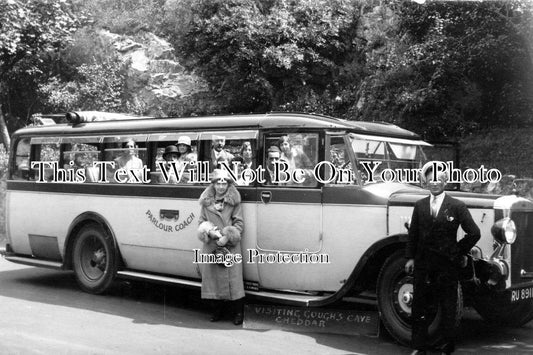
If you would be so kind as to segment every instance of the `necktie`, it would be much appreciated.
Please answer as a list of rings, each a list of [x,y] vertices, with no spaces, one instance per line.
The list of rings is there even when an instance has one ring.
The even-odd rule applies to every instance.
[[[431,214],[433,218],[436,218],[437,216],[437,202],[435,197],[433,196],[432,195],[431,206]]]

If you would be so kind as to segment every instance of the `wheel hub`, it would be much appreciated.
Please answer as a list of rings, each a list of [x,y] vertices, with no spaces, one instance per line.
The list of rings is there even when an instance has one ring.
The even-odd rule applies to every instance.
[[[80,260],[80,264],[84,274],[87,279],[92,280],[97,280],[101,278],[105,272],[106,269],[107,259],[106,251],[101,242],[96,239],[92,239],[85,241],[82,246],[82,251]]]
[[[394,301],[397,311],[401,314],[405,316],[410,316],[412,311],[412,303],[414,298],[413,293],[413,286],[411,277],[404,277],[398,281],[394,291]]]
[[[100,249],[94,250],[90,263],[92,267],[95,267],[103,271],[105,269],[106,257],[105,252],[106,251],[101,248]]]

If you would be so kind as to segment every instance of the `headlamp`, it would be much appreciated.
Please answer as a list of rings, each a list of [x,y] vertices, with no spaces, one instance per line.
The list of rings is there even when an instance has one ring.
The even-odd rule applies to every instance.
[[[517,233],[515,224],[513,220],[508,217],[499,220],[491,227],[491,232],[495,239],[501,243],[512,244],[516,239]]]

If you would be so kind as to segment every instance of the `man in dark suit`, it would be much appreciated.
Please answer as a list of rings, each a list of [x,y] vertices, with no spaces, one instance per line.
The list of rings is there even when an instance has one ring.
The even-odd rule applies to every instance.
[[[230,152],[224,149],[225,145],[225,137],[221,136],[213,135],[212,142],[212,148],[210,154],[210,173],[215,169],[220,168],[219,164],[223,162],[230,165],[231,160],[235,157]]]
[[[406,249],[406,256],[408,260],[405,267],[407,273],[414,273],[414,289],[412,309],[413,328],[412,333],[412,345],[417,354],[424,354],[429,347],[428,340],[428,327],[436,311],[436,306],[440,304],[442,321],[441,327],[443,344],[440,350],[446,354],[453,353],[455,346],[455,320],[457,309],[458,287],[458,272],[461,267],[465,267],[467,260],[466,256],[480,238],[480,232],[465,204],[461,201],[446,194],[444,190],[448,176],[445,172],[438,172],[435,177],[431,168],[422,172],[431,195],[416,202],[411,221]],[[464,231],[466,236],[457,242],[457,232],[460,225]]]
[[[280,149],[276,146],[272,146],[268,148],[267,153],[266,164],[265,185],[280,185],[280,182],[275,182],[274,171],[274,164],[279,161],[280,161],[281,157],[281,153]]]

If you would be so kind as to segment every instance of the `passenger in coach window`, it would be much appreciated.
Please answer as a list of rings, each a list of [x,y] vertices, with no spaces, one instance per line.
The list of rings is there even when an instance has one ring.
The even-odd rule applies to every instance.
[[[224,149],[225,145],[225,137],[221,136],[213,135],[213,137],[211,145],[212,147],[210,155],[210,169],[211,171],[216,168],[219,163],[223,161],[227,163],[231,161],[235,157],[230,152]]]
[[[281,136],[278,142],[281,152],[281,160],[288,162],[290,173],[296,169],[302,169],[304,174],[304,175],[297,178],[302,179],[304,180],[298,183],[296,182],[290,182],[288,184],[306,186],[315,186],[317,183],[313,173],[314,164],[305,152],[300,148],[293,146],[289,136],[285,135],[286,136]]]
[[[180,136],[177,143],[176,144],[178,151],[178,161],[181,162],[186,162],[188,163],[197,161],[197,155],[192,150],[191,141],[190,137],[186,136]]]
[[[270,146],[267,151],[267,155],[266,159],[267,159],[265,166],[266,166],[266,173],[264,177],[265,179],[265,185],[279,185],[280,183],[273,181],[275,180],[274,171],[274,166],[275,162],[281,161],[281,153],[280,149],[276,146]]]
[[[442,344],[436,344],[437,349],[443,353],[450,354],[455,350],[456,315],[458,298],[458,285],[460,269],[467,266],[467,254],[480,238],[480,232],[464,202],[456,199],[445,193],[444,188],[449,176],[444,172],[438,172],[436,181],[432,181],[433,171],[430,164],[422,169],[422,178],[430,192],[430,196],[416,201],[411,220],[405,254],[407,259],[404,270],[409,274],[414,273],[414,283],[412,310],[412,346],[417,354],[425,354],[433,344],[429,344],[428,328],[439,304],[441,308],[442,324]],[[460,225],[466,234],[461,240],[457,242],[457,232]]]
[[[289,136],[285,135],[280,137],[278,144],[281,151],[281,158],[286,161],[289,165],[289,169],[293,169],[297,168],[302,169],[310,169],[314,168],[313,164],[309,158],[304,151],[293,146],[290,140]]]
[[[248,168],[249,169],[255,169],[255,165],[253,159],[254,156],[252,146],[250,141],[244,141],[242,145],[240,152],[242,159],[242,166],[243,170]]]
[[[203,242],[202,255],[206,255],[222,253],[223,254],[242,255],[240,242],[244,224],[241,203],[241,197],[226,170],[215,169],[212,174],[211,183],[203,192],[199,200],[201,207],[199,220],[198,237]],[[221,320],[226,303],[231,306],[234,325],[240,325],[243,321],[243,304],[244,292],[242,263],[235,263],[230,266],[216,263],[200,262],[200,269],[202,278],[201,293],[202,299],[211,300],[213,309],[211,321],[215,322]]]
[[[165,148],[165,150],[162,156],[165,162],[166,162],[167,172],[170,174],[168,182],[165,181],[162,174],[160,176],[159,174],[158,183],[178,184],[178,181],[175,175],[170,173],[172,170],[170,163],[174,162],[176,165],[176,169],[180,169],[178,162],[179,160],[179,152],[178,148],[174,145],[170,145]]]
[[[75,152],[72,161],[66,164],[64,164],[64,169],[71,169],[75,172],[79,170],[84,170],[85,168],[85,157],[84,153],[77,152],[76,154]]]
[[[253,152],[252,146],[250,141],[244,141],[241,147],[240,151],[240,155],[234,157],[229,166],[233,169],[233,164],[236,163],[238,164],[238,176],[241,176],[242,172],[246,169],[252,169],[252,170],[256,168],[253,158],[254,157]],[[238,186],[239,185],[247,185],[250,183],[241,178],[236,182]]]
[[[141,159],[136,156],[136,151],[137,145],[133,139],[129,139],[122,144],[122,148],[126,148],[120,156],[114,160],[116,165],[115,167],[118,168],[131,170],[132,169],[143,169],[143,163]]]

